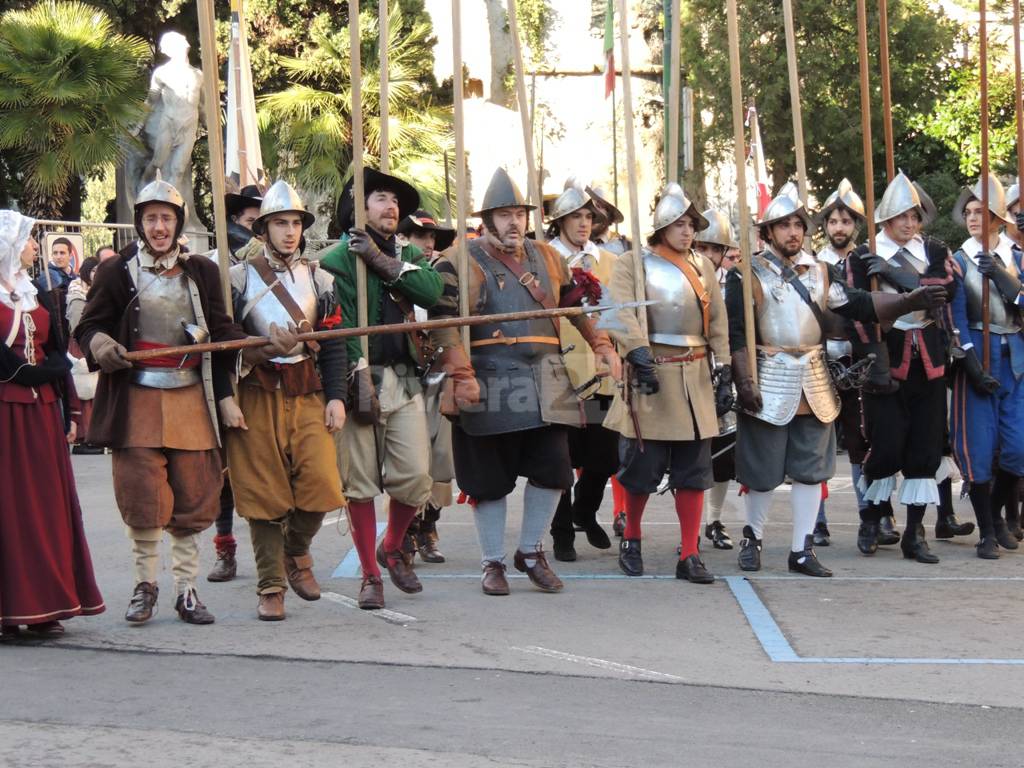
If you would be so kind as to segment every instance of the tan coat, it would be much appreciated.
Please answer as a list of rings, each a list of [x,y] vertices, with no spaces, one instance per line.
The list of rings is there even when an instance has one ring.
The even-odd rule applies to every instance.
[[[650,440],[682,441],[715,437],[719,432],[710,373],[710,362],[707,357],[694,361],[656,365],[660,388],[656,395],[633,394],[633,407],[638,419],[642,438]],[[727,314],[714,266],[708,259],[691,251],[688,259],[696,266],[711,297],[710,348],[718,365],[730,363]],[[609,331],[624,357],[638,347],[650,346],[655,357],[677,355],[688,350],[660,344],[651,345],[647,337],[641,333],[635,309],[618,311],[619,320],[626,326],[626,331]],[[628,302],[647,299],[636,295],[634,279],[638,259],[633,251],[619,257],[615,264],[611,282],[611,292],[615,302]],[[620,389],[616,396],[604,425],[628,438],[636,438],[631,417]],[[685,277],[681,271],[678,278],[688,287]]]
[[[575,326],[569,321],[562,318],[560,336],[563,349],[573,348],[563,356],[572,386],[577,388],[591,381],[597,372],[596,358],[594,353]],[[600,255],[592,271],[593,275],[605,286],[609,286],[617,256],[602,249]],[[590,387],[579,394],[585,399],[597,394],[611,396],[616,392],[615,381],[610,377],[604,377],[599,385]]]

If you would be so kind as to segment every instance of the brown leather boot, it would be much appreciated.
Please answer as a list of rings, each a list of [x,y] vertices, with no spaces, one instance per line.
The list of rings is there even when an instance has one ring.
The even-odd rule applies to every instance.
[[[145,623],[152,618],[157,601],[159,590],[155,583],[141,582],[136,586],[127,611],[124,619],[130,623],[139,624]]]
[[[312,573],[313,561],[312,555],[307,554],[294,556],[285,555],[284,560],[286,575],[290,586],[300,598],[309,601],[319,600],[321,596],[320,586]]]
[[[564,584],[548,565],[544,552],[540,550],[533,553],[527,553],[517,550],[514,557],[514,565],[517,570],[526,573],[531,582],[540,590],[552,593],[562,591]],[[527,558],[532,559],[536,562],[532,567],[527,567]]]
[[[419,530],[415,537],[418,551],[421,558],[424,562],[431,563],[444,563],[446,559],[442,552],[438,548],[438,536],[435,523],[423,521],[420,524]]]
[[[505,575],[506,567],[503,562],[491,560],[484,562],[481,586],[484,593],[488,595],[499,596],[510,595],[510,587]]]
[[[412,594],[422,592],[422,585],[403,553],[399,550],[385,552],[381,542],[376,551],[376,558],[379,565],[387,569],[392,583],[401,591]]]
[[[225,582],[233,580],[237,574],[236,549],[236,542],[233,536],[221,540],[220,535],[214,538],[217,561],[207,576],[208,582]]]
[[[257,611],[259,620],[264,621],[283,621],[286,617],[284,606],[284,591],[279,592],[258,594],[258,607]]]
[[[367,610],[383,609],[385,606],[383,592],[383,585],[380,576],[363,576],[361,588],[358,597],[358,604],[360,609]]]

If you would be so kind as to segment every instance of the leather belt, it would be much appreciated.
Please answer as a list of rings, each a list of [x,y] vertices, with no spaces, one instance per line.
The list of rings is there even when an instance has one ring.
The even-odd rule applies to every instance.
[[[690,362],[703,359],[707,356],[705,351],[694,351],[686,354],[666,356],[658,356],[654,358],[655,364]]]
[[[492,338],[473,340],[470,344],[471,347],[477,347],[493,345],[511,345],[523,343],[548,344],[560,347],[560,341],[557,337],[534,336],[526,336],[514,337],[498,336]]]

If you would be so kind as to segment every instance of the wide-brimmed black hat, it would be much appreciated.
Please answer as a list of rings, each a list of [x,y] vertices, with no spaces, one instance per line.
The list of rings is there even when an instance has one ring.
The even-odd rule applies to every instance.
[[[382,172],[373,168],[365,167],[363,175],[364,183],[364,195],[368,196],[375,191],[389,191],[395,194],[398,199],[400,221],[416,211],[419,205],[420,199],[419,194],[413,186],[399,178]],[[354,178],[348,181],[343,190],[339,206],[339,222],[342,230],[346,231],[354,225],[353,184]]]
[[[452,245],[456,236],[456,229],[439,225],[433,216],[425,210],[419,209],[412,214],[403,218],[399,223],[397,230],[399,234],[407,235],[419,231],[431,231],[435,233],[435,251],[443,251]]]
[[[263,193],[257,185],[247,185],[241,189],[239,193],[229,193],[225,195],[225,203],[228,216],[236,215],[246,208],[253,207],[259,208],[262,205]]]

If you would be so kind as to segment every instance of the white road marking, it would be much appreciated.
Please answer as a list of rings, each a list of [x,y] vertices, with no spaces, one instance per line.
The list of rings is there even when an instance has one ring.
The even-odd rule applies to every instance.
[[[673,675],[592,657],[581,656],[536,646],[517,647],[513,646],[511,650],[584,665],[610,671],[618,672],[645,678],[678,682],[685,682],[684,678]]]
[[[350,597],[329,591],[322,591],[322,597],[338,604],[358,610],[362,613],[394,624],[405,625],[418,621],[416,617],[387,609],[383,609],[368,611],[363,611],[359,608],[358,601]]]

